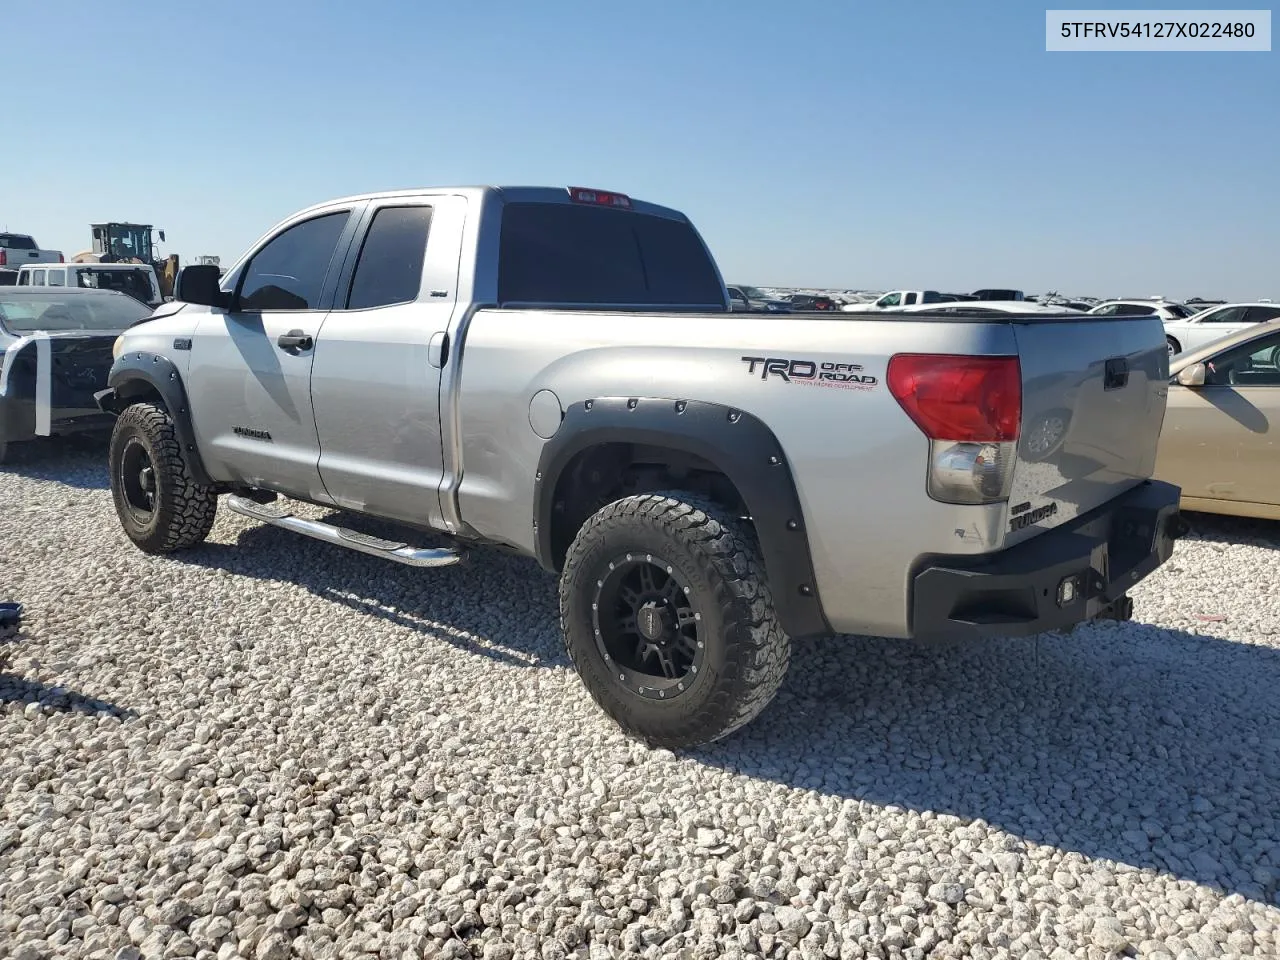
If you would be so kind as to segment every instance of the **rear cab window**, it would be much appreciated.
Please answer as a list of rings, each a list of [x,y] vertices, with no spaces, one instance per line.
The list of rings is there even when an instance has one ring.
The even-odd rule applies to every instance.
[[[17,250],[36,250],[39,249],[31,236],[6,233],[0,233],[0,247],[4,247]]]
[[[725,296],[716,265],[691,224],[657,215],[575,204],[512,202],[504,206],[501,224],[498,281],[499,304],[547,303],[565,306],[587,305],[646,306],[725,310]]]

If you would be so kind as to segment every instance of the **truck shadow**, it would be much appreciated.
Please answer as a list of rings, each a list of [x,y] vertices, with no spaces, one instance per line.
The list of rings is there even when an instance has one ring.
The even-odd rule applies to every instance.
[[[108,701],[89,697],[61,686],[51,686],[0,670],[0,703],[28,704],[39,703],[50,709],[62,712],[90,715],[106,714],[121,720],[131,719],[137,716],[135,712]]]
[[[80,434],[61,437],[49,437],[9,444],[4,462],[0,466],[0,476],[8,474],[57,483],[74,488],[89,490],[104,490],[110,487],[107,468],[108,438],[106,434]]]
[[[1132,623],[1086,625],[1071,635],[940,648],[888,640],[852,637],[798,644],[785,688],[764,715],[734,738],[695,752],[704,762],[746,775],[835,796],[984,821],[1028,841],[1158,871],[1271,904],[1280,899],[1280,650]]]
[[[434,637],[464,651],[517,667],[567,666],[569,662],[559,636],[555,579],[542,573],[534,561],[486,548],[475,552],[459,565],[432,570],[417,569],[312,540],[265,524],[242,531],[233,545],[210,542],[173,557],[182,562],[250,577],[288,582],[361,615],[370,616]],[[343,515],[340,522],[370,534],[390,536],[393,530]],[[427,536],[414,540],[421,546],[437,545]],[[472,601],[474,597],[486,598],[482,605]],[[449,544],[444,538],[435,538],[439,545]]]

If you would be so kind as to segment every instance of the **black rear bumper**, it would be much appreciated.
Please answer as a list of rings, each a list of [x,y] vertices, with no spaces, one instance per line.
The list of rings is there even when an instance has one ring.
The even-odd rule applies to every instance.
[[[1171,557],[1174,541],[1180,533],[1179,487],[1159,481],[1147,481],[1106,504],[1063,525],[1004,551],[977,557],[933,556],[917,566],[912,581],[912,636],[922,639],[952,638],[973,639],[1027,635],[1071,627],[1086,620],[1116,615],[1125,608],[1125,592]]]

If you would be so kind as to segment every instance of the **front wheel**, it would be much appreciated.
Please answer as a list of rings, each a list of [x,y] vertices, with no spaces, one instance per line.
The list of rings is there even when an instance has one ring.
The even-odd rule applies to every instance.
[[[1177,340],[1170,336],[1167,336],[1166,339],[1169,359],[1171,359],[1181,351],[1181,346]]]
[[[559,586],[561,622],[568,653],[591,697],[625,731],[659,747],[682,748],[721,739],[753,720],[775,696],[789,666],[790,642],[776,620],[754,529],[715,503],[684,492],[661,492],[628,497],[604,506],[583,525],[569,548]]]
[[[214,490],[196,483],[184,458],[172,419],[164,409],[148,402],[129,406],[118,418],[111,437],[109,456],[110,478],[114,504],[125,533],[136,546],[147,553],[166,553],[193,546],[206,538],[214,521],[218,498]]]

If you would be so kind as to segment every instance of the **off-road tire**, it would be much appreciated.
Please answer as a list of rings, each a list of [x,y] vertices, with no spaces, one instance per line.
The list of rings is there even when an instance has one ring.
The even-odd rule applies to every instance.
[[[214,490],[196,482],[183,455],[172,418],[163,408],[151,403],[139,403],[130,406],[119,415],[110,440],[109,465],[114,506],[125,533],[136,546],[147,553],[163,554],[191,547],[204,541],[210,532],[217,511],[217,496]],[[145,523],[130,509],[122,488],[121,467],[123,452],[131,440],[141,441],[154,469],[156,503]]]
[[[791,643],[776,619],[757,539],[750,524],[711,500],[684,491],[661,491],[623,498],[600,508],[579,530],[568,551],[559,584],[561,625],[569,657],[592,698],[624,731],[657,747],[684,748],[722,739],[755,719],[774,698],[788,670]],[[621,682],[596,642],[592,605],[597,586],[612,559],[628,552],[658,554],[675,567],[689,586],[688,599],[702,618],[706,643],[703,666],[686,691],[672,700],[658,701],[640,696]]]

